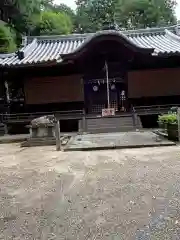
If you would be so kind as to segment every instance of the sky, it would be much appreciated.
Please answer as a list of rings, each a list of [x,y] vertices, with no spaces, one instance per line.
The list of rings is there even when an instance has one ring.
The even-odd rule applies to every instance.
[[[74,9],[76,8],[75,1],[76,0],[54,0],[54,2],[58,4],[59,3],[63,3],[69,6]],[[177,0],[177,4],[176,13],[178,20],[180,20],[180,0]]]
[[[180,20],[180,0],[177,0],[177,4],[176,13],[178,20]]]
[[[59,4],[59,3],[63,3],[69,6],[73,9],[77,8],[76,7],[75,0],[54,0],[54,3]],[[180,0],[179,0],[179,1],[180,1]]]

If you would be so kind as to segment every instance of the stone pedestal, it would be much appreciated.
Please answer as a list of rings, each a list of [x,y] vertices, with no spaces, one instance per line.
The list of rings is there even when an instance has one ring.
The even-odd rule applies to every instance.
[[[41,125],[41,124],[37,126],[27,126],[29,127],[30,137],[31,138],[51,138],[55,137],[55,128],[54,124]]]
[[[39,146],[54,145],[56,144],[55,133],[55,123],[54,116],[45,116],[33,120],[31,123],[31,125],[27,126],[29,128],[30,136],[30,137],[27,142],[22,144],[22,146]]]
[[[60,136],[60,128],[59,124],[56,124],[55,121],[54,116],[45,116],[33,120],[32,122],[31,120],[31,125],[27,126],[29,129],[30,134],[30,138],[25,142],[24,141],[21,145],[22,147],[41,146],[45,146],[56,145],[56,131],[57,131],[56,127],[58,126],[59,132],[59,145],[63,145],[63,146],[67,144],[71,137],[69,136]]]

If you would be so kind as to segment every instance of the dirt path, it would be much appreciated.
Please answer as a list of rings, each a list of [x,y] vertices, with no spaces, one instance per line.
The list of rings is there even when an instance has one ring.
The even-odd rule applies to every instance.
[[[180,233],[180,147],[153,148],[129,150],[91,152],[70,152],[66,153],[56,152],[54,147],[41,147],[25,149],[21,149],[18,144],[0,145],[0,239],[11,239],[20,240],[29,239],[35,240],[39,239],[46,240],[58,239],[75,240],[111,239],[114,240],[121,239],[125,240],[134,239],[154,240],[158,239],[179,239]]]

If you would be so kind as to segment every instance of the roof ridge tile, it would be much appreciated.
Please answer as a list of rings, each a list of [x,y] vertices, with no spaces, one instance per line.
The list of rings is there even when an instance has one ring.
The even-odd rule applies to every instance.
[[[97,33],[84,33],[80,34],[74,33],[73,34],[63,35],[51,35],[33,36],[27,36],[27,41],[28,43],[32,42],[34,38],[36,38],[38,42],[51,41],[56,41],[67,40],[67,41],[71,40],[86,39],[86,38],[95,34]],[[119,32],[125,35],[129,36],[138,35],[138,36],[141,35],[146,34],[144,35],[153,34],[160,34],[160,33],[164,34],[165,29],[172,30],[174,31],[176,26],[178,25],[172,25],[174,26],[158,27],[146,28],[130,30],[125,29],[123,30],[118,31]],[[104,30],[98,32],[106,32],[108,31],[113,32],[111,31],[117,32],[117,31],[118,30]]]
[[[81,47],[93,38],[102,34],[106,35],[111,34],[119,36],[131,42],[135,45],[140,48],[150,48],[154,49],[154,53],[165,55],[165,54],[169,55],[171,53],[176,54],[180,54],[180,44],[179,40],[180,36],[179,35],[178,40],[175,31],[178,25],[174,25],[176,26],[172,26],[157,28],[151,28],[132,30],[114,31],[116,30],[106,30],[95,33],[79,34],[62,35],[50,36],[28,36],[23,47],[19,49],[20,52],[23,51],[27,57],[22,60],[18,59],[17,53],[7,54],[0,54],[0,66],[14,66],[20,64],[36,64],[36,56],[40,53],[42,53],[39,58],[38,62],[48,61],[55,60],[59,59],[62,55],[73,52]],[[55,45],[58,48],[55,51]],[[173,37],[169,36],[173,34]]]

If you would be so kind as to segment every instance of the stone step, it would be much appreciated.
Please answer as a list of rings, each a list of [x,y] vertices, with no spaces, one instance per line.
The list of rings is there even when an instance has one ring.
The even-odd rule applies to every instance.
[[[87,123],[88,128],[89,127],[97,127],[97,126],[102,128],[106,127],[110,126],[108,127],[113,126],[118,126],[119,127],[128,126],[126,127],[131,126],[133,125],[133,121],[132,123],[126,123],[122,124],[112,123],[104,124],[106,123],[98,124]]]
[[[86,127],[85,131],[91,133],[97,133],[104,132],[102,133],[109,132],[118,132],[131,131],[137,129],[141,129],[142,127],[140,119],[136,114],[135,117],[135,123],[132,115],[128,115],[130,116],[126,116],[107,118],[98,118],[86,119]],[[82,132],[83,130],[83,123],[81,120],[79,126],[81,130]]]
[[[126,125],[122,126],[112,125],[102,125],[104,126],[100,125],[102,126],[87,126],[88,129],[97,129],[98,128],[99,129],[110,128],[108,129],[113,128],[111,129],[115,128],[117,129],[128,128],[134,128],[134,126],[132,125],[126,126],[128,125],[124,126]]]
[[[118,128],[120,129],[116,128],[105,128],[101,129],[88,129],[90,130],[86,132],[91,133],[109,133],[124,132],[128,132],[135,131],[135,129],[133,128]]]
[[[98,133],[103,132],[101,133],[108,132],[118,132],[131,131],[134,129],[135,129],[132,116],[126,116],[128,117],[110,118],[106,118],[92,119],[88,119],[86,125],[87,123],[87,132],[94,133]]]
[[[93,122],[88,122],[86,123],[90,126],[91,124],[92,126],[96,125],[94,126],[99,125],[103,125],[101,126],[109,125],[113,125],[111,124],[121,126],[127,125],[128,126],[133,124],[133,121],[129,122],[120,122],[122,123],[118,122],[115,122],[111,121],[113,122],[108,122],[108,123],[101,121],[103,122],[99,122],[93,123],[95,122],[91,123]]]
[[[89,119],[88,118],[87,123],[95,124],[99,124],[100,122],[104,124],[113,124],[111,123],[116,124],[122,124],[126,123],[127,125],[127,123],[131,124],[133,123],[133,119],[131,117],[130,119],[128,118],[124,119],[126,118],[120,118],[118,119]]]
[[[119,126],[115,125],[111,124],[113,125],[108,125],[94,126],[96,125],[92,126],[91,125],[86,127],[94,129],[100,128],[98,129],[111,128],[132,128],[130,127],[134,128],[134,126],[133,125],[129,125]]]

